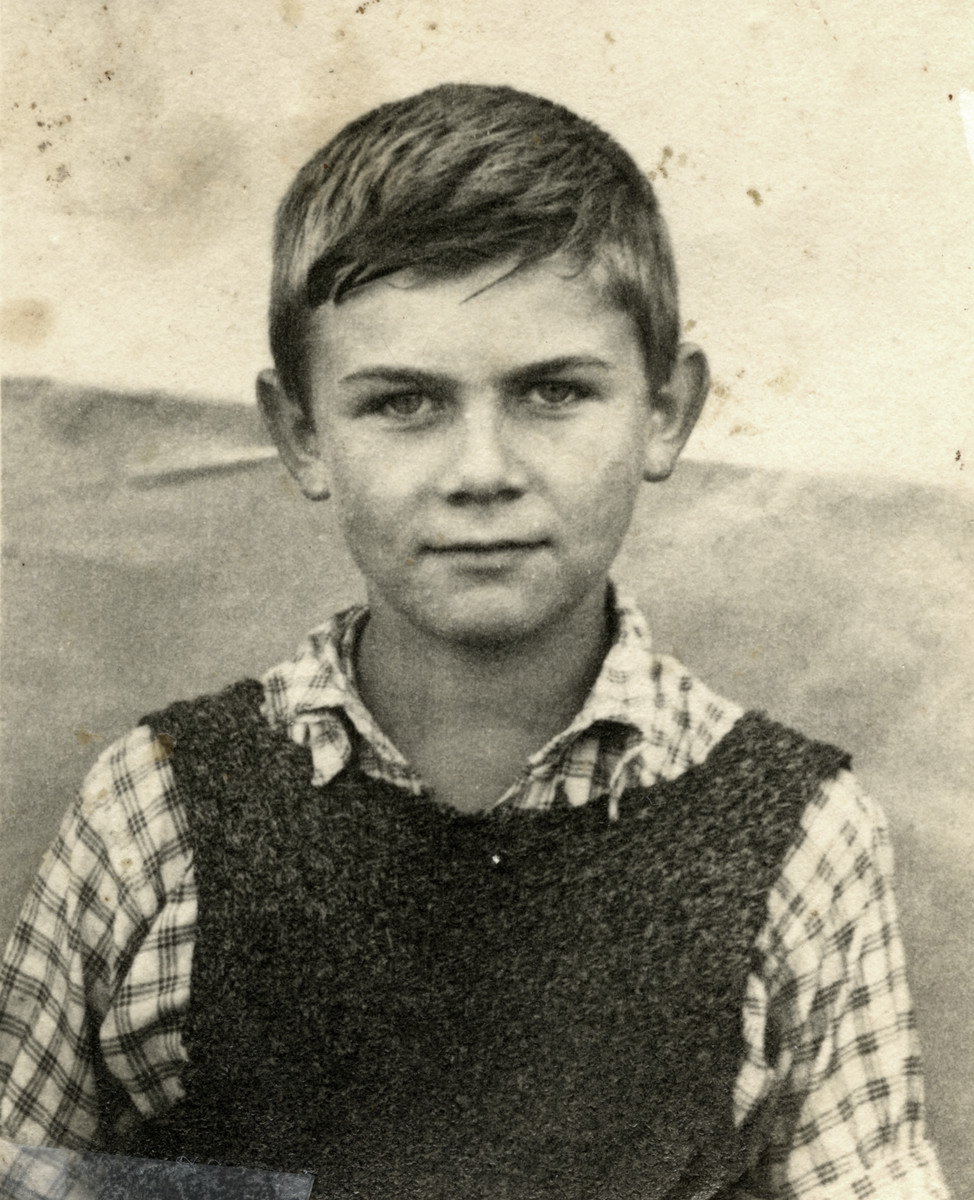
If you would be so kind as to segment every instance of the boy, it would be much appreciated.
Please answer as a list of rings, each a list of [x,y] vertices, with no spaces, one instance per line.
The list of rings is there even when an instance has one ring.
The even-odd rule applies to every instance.
[[[717,697],[672,659],[650,654],[642,617],[608,580],[642,482],[668,477],[705,401],[709,375],[702,351],[681,343],[673,260],[651,185],[607,135],[554,104],[504,88],[448,86],[377,109],[348,126],[302,169],[278,212],[270,320],[275,369],[259,376],[258,400],[285,463],[310,500],[332,498],[370,600],[315,632],[294,661],[218,695],[152,715],[98,762],[43,869],[8,950],[3,1001],[2,1129],[13,1140],[315,1172],[320,1196],[415,1197],[946,1196],[922,1123],[922,1091],[880,812],[857,788],[846,757]]]

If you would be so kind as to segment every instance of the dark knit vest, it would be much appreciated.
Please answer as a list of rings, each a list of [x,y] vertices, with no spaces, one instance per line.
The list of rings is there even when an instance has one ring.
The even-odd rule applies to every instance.
[[[459,814],[348,769],[325,788],[312,787],[310,755],[260,716],[261,686],[252,680],[146,719],[158,735],[173,738],[172,766],[191,831],[200,907],[185,1037],[186,1100],[117,1150],[317,1174],[315,1196],[372,1200],[644,1200],[712,1196],[744,1173],[749,1130],[734,1128],[731,1092],[744,1055],[740,1015],[756,937],[766,917],[766,898],[809,799],[848,760],[834,748],[811,742],[757,714],[747,714],[698,766],[674,781],[624,793],[616,822],[602,804],[534,812],[505,807],[479,815]]]

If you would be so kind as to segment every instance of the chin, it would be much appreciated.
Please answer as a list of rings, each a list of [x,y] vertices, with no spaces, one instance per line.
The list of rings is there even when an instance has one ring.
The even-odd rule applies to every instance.
[[[481,595],[454,598],[452,602],[434,604],[422,614],[422,623],[430,634],[457,646],[484,651],[498,651],[514,647],[543,632],[559,619],[567,606],[556,607],[548,600],[541,602],[507,596],[495,598]]]

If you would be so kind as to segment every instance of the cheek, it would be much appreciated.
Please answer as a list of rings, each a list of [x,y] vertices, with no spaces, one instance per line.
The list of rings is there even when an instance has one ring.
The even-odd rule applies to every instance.
[[[332,503],[347,546],[358,565],[367,574],[383,575],[390,561],[400,562],[404,554],[408,555],[411,506],[409,489],[402,487],[400,473],[394,470],[375,471],[374,460],[368,463],[346,463],[333,474]]]
[[[377,484],[377,475],[374,457],[364,454],[353,445],[345,446],[336,438],[331,447],[329,466],[332,499],[345,531],[354,531],[356,525],[361,524],[364,529],[370,528],[382,512],[382,490]]]
[[[585,522],[610,528],[621,522],[627,523],[640,491],[643,469],[641,446],[635,431],[633,437],[625,442],[614,441],[609,445],[594,438],[571,463],[565,463],[565,495],[578,520],[584,514]]]
[[[592,535],[605,543],[619,547],[628,530],[641,487],[641,475],[634,475],[622,468],[609,475],[600,491],[593,512]]]
[[[597,413],[587,424],[575,447],[575,453],[579,456],[580,464],[609,482],[606,486],[613,486],[621,478],[627,481],[641,477],[650,427],[648,405],[640,394],[620,396],[601,413]]]
[[[342,487],[338,481],[333,496],[340,525],[346,540],[351,548],[376,546],[388,541],[392,522],[388,509],[379,502],[378,498],[362,487]]]
[[[592,486],[576,510],[575,523],[580,542],[584,544],[583,557],[588,560],[590,570],[608,569],[618,554],[631,524],[633,513],[641,491],[642,471],[635,469],[631,461],[618,460],[601,466],[598,476],[593,478]]]

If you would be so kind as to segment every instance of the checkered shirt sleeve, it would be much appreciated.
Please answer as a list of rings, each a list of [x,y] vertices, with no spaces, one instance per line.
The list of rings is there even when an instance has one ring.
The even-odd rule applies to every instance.
[[[790,1200],[943,1200],[949,1196],[924,1129],[924,1098],[919,1049],[892,887],[893,862],[886,823],[881,809],[864,793],[852,773],[844,771],[826,784],[804,814],[801,832],[768,899],[768,919],[755,946],[764,967],[749,978],[744,1013],[747,1058],[737,1080],[735,1100],[739,1120],[766,1104],[773,1117],[764,1135],[759,1162],[748,1178],[755,1193]]]
[[[44,858],[7,948],[0,974],[0,1133],[23,1144],[50,1144],[72,1149],[97,1148],[99,1115],[96,1047],[141,1114],[161,1113],[183,1094],[179,1076],[185,1060],[180,1023],[187,1004],[197,908],[197,894],[184,815],[177,801],[166,746],[153,738],[147,727],[140,727],[101,755]]]

